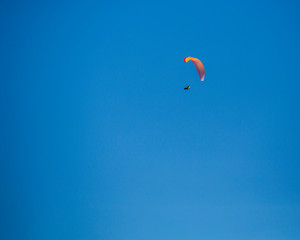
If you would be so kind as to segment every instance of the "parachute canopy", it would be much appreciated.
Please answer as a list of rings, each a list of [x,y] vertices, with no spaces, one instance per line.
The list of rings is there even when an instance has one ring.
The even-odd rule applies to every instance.
[[[191,60],[194,64],[197,70],[201,81],[204,81],[205,74],[205,70],[203,65],[201,61],[199,59],[192,57],[186,57],[185,59],[184,57],[184,62],[187,62]]]

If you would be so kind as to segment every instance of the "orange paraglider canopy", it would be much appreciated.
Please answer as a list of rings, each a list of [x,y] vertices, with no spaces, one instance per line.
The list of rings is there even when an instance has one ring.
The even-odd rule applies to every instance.
[[[197,70],[201,81],[204,81],[205,73],[204,65],[202,63],[199,59],[192,57],[186,57],[185,59],[184,57],[184,62],[187,62],[191,60],[194,64]]]

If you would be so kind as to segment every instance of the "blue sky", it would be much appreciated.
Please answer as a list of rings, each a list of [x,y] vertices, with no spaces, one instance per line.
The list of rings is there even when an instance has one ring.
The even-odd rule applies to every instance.
[[[0,6],[1,46],[1,153],[1,239],[82,239],[133,240],[138,239],[206,240],[265,239],[300,239],[300,163],[299,56],[300,52],[299,5],[296,1],[217,1],[105,1],[13,1],[2,1]],[[206,69],[205,81],[201,83],[193,63],[183,63],[185,56],[199,57]],[[188,84],[192,86],[188,92],[183,90]]]

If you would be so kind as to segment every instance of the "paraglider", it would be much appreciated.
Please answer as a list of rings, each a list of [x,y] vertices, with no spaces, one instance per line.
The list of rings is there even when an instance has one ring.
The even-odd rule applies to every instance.
[[[183,89],[185,90],[189,90],[190,89],[190,85],[188,85],[188,86]]]
[[[204,81],[205,74],[205,70],[203,65],[201,61],[199,59],[192,57],[185,57],[184,60],[184,62],[187,62],[191,60],[194,64],[197,70],[201,81]]]

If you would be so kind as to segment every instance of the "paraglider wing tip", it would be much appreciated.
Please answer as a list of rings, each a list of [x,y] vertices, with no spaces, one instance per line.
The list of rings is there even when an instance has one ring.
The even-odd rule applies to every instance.
[[[184,58],[184,62],[188,62],[185,60],[189,57],[188,56]]]

